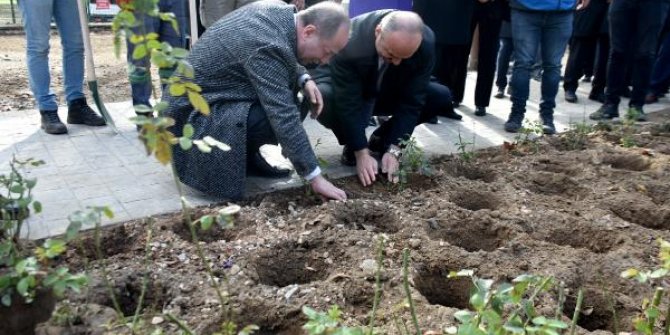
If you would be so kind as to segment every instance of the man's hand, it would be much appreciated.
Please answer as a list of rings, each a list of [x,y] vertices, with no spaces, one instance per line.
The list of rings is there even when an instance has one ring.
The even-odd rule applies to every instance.
[[[310,181],[310,183],[313,191],[321,196],[326,199],[341,200],[346,200],[347,198],[346,193],[342,190],[338,188],[331,183],[322,176],[319,175]]]
[[[576,10],[582,10],[587,7],[590,1],[591,0],[578,0]]]
[[[378,166],[376,159],[371,156],[367,148],[355,152],[356,162],[356,166],[357,172],[359,179],[363,186],[368,186],[372,184],[376,179],[376,175]]]
[[[311,103],[310,117],[315,120],[320,114],[322,110],[323,106],[323,99],[321,94],[316,84],[313,80],[308,80],[305,84],[303,90],[303,94],[305,98],[308,98]]]
[[[386,173],[388,179],[393,183],[399,183],[399,178],[396,173],[399,168],[399,162],[396,156],[388,152],[383,155],[382,160],[382,173]]]

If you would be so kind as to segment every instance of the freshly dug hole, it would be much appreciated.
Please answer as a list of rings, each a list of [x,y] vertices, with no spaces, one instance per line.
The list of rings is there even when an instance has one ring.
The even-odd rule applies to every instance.
[[[310,246],[301,246],[293,242],[288,242],[275,247],[259,251],[252,261],[255,267],[259,280],[262,284],[283,287],[294,284],[304,284],[325,279],[329,274],[328,270],[329,266],[321,256],[327,250]]]

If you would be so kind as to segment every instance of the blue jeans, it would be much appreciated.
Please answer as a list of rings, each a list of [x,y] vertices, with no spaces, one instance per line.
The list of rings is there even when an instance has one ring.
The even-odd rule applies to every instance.
[[[510,60],[514,51],[514,47],[513,42],[511,38],[500,37],[500,44],[497,61],[497,74],[496,85],[499,90],[504,90],[507,86],[508,82],[507,75]]]
[[[82,90],[84,75],[84,49],[76,0],[20,0],[19,5],[22,13],[27,43],[27,61],[30,87],[40,110],[57,110],[58,106],[56,97],[50,86],[50,77],[48,60],[50,31],[50,23],[53,16],[58,29],[63,49],[63,70],[65,94],[67,103],[85,96]]]
[[[633,65],[632,80],[633,89],[629,106],[642,107],[645,102],[645,96],[648,90],[660,31],[662,27],[664,16],[663,10],[664,6],[661,0],[614,0],[610,6],[609,12],[610,32],[610,49],[607,79],[607,103],[616,105],[620,104],[620,97],[627,88],[626,71],[622,70],[629,64]]]
[[[551,117],[556,104],[555,99],[559,87],[561,67],[561,59],[565,52],[567,44],[572,32],[573,11],[559,12],[539,12],[521,11],[512,9],[511,18],[515,63],[511,83],[512,91],[512,112],[510,117],[522,119],[526,109],[526,102],[529,96],[529,84],[530,74],[537,57],[538,47],[541,51],[542,75],[541,92],[540,115],[544,117]]]
[[[178,24],[179,31],[175,31],[169,22],[160,20],[159,18],[147,15],[137,15],[136,19],[140,22],[144,22],[143,26],[136,27],[133,32],[139,35],[145,35],[149,33],[157,33],[159,41],[168,43],[174,47],[185,48],[188,26],[188,2],[183,0],[160,0],[158,6],[160,12],[172,12],[176,17]],[[127,61],[133,65],[129,74],[131,84],[132,98],[133,105],[150,105],[149,100],[152,94],[152,84],[150,80],[150,61],[149,56],[137,60],[132,57],[135,45],[127,41]],[[171,76],[174,69],[162,69],[159,73],[162,79]],[[165,91],[166,85],[161,85],[162,90]]]

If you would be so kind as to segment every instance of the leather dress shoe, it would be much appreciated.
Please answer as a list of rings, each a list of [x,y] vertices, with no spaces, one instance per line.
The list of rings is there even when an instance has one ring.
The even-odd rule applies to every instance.
[[[86,102],[85,98],[82,98],[71,101],[68,105],[68,112],[67,123],[72,124],[82,124],[90,126],[102,126],[106,125],[105,120],[100,116],[95,113]]]
[[[439,122],[437,116],[433,116],[433,117],[427,120],[426,122],[430,124],[438,124]]]
[[[284,178],[289,176],[291,172],[291,169],[277,167],[270,165],[264,157],[260,154],[261,153],[257,151],[252,154],[248,160],[247,165],[247,175],[251,175],[255,176],[271,178]]]
[[[485,116],[487,113],[486,107],[481,106],[477,106],[475,110],[474,115],[479,116]]]
[[[461,120],[462,118],[461,114],[456,113],[453,109],[441,114],[441,116],[451,119],[457,120]]]
[[[565,91],[565,100],[568,102],[572,103],[576,103],[578,100],[578,98],[575,92],[573,91]]]
[[[68,132],[67,127],[63,124],[58,115],[56,110],[52,111],[40,111],[41,117],[41,128],[48,134],[65,134]]]

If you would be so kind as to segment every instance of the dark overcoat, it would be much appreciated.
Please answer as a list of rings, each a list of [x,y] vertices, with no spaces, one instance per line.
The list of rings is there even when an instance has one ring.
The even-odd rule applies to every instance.
[[[299,175],[306,176],[319,165],[302,124],[295,100],[299,76],[307,72],[298,62],[296,25],[293,6],[273,1],[260,1],[237,10],[217,22],[207,30],[193,48],[188,60],[193,68],[196,82],[202,89],[202,94],[210,105],[211,113],[208,117],[194,110],[186,98],[168,98],[169,107],[167,114],[175,118],[176,124],[173,128],[176,135],[180,137],[185,123],[191,123],[195,129],[194,139],[199,139],[209,135],[231,147],[230,151],[213,150],[209,153],[202,153],[194,148],[186,152],[177,147],[174,151],[174,162],[179,177],[182,182],[205,193],[235,199],[243,196],[245,188],[247,145],[247,119],[251,108],[261,107],[265,112],[284,154],[292,163]]]
[[[471,43],[471,39],[470,22],[474,12],[475,4],[477,0],[413,0],[413,11],[420,15],[424,21],[433,31],[435,35],[435,40],[437,44],[450,45],[465,45]]]

